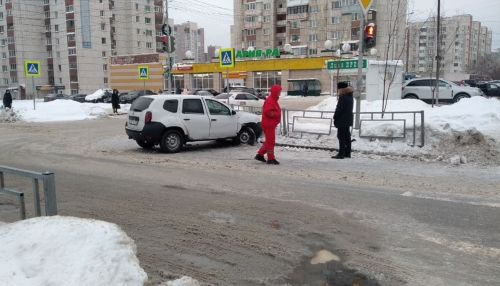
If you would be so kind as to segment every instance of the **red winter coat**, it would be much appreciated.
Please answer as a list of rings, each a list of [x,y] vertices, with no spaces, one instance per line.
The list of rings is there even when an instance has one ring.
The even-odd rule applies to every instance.
[[[278,100],[282,89],[280,85],[275,85],[271,87],[270,94],[265,101],[263,107],[262,116],[262,120],[261,122],[262,128],[274,128],[280,123],[281,119],[281,109]]]

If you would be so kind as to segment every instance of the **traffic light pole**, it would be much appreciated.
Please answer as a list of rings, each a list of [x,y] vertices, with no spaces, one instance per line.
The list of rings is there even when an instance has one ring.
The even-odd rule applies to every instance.
[[[171,55],[170,50],[171,52],[171,33],[170,29],[166,29],[169,30],[169,35],[167,35],[167,50],[166,67],[164,71],[164,77],[167,82],[167,86],[168,94],[172,94],[172,70]],[[165,3],[164,24],[169,25],[168,4],[168,0],[165,0]]]
[[[360,123],[361,101],[362,86],[363,66],[363,60],[364,40],[364,36],[365,16],[366,18],[365,12],[361,13],[360,26],[359,40],[358,49],[358,67],[357,82],[356,101],[355,116],[355,120],[354,129],[360,129]]]

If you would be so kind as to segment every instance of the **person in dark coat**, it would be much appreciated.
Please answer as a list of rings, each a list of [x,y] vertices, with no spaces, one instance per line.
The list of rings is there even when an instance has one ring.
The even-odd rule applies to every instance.
[[[309,88],[308,89],[308,85],[306,81],[303,87],[303,91],[302,89],[303,93],[303,96],[306,97],[307,97]]]
[[[9,108],[10,110],[12,107],[12,96],[9,90],[6,90],[6,91],[3,97],[3,104],[5,109]]]
[[[262,113],[262,117],[261,124],[265,137],[265,141],[263,145],[259,150],[255,158],[257,160],[262,162],[268,162],[266,164],[278,165],[279,163],[276,159],[274,154],[275,140],[275,130],[277,126],[281,120],[281,110],[280,106],[278,102],[282,89],[280,85],[275,85],[271,87],[270,95],[266,99],[263,106]],[[267,161],[264,157],[265,154],[267,154]]]
[[[353,124],[353,88],[348,86],[347,82],[339,82],[337,86],[338,101],[334,115],[334,125],[337,129],[337,135],[339,142],[339,153],[331,158],[338,159],[351,158],[351,136],[350,129]]]
[[[117,114],[118,113],[118,109],[120,109],[119,100],[119,93],[117,89],[114,89],[112,94],[111,96],[111,100],[113,111],[113,113]]]
[[[182,91],[180,87],[177,87],[176,90],[176,94],[182,94]]]

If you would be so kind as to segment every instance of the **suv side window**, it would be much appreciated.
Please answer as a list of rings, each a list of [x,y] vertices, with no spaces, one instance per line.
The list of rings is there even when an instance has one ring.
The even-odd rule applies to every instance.
[[[182,113],[187,114],[204,114],[204,111],[201,99],[184,99],[183,102],[183,106]]]
[[[209,111],[211,115],[231,115],[230,109],[218,102],[213,100],[206,100],[207,106]]]
[[[163,109],[172,113],[177,113],[178,107],[178,100],[166,100],[163,105]]]
[[[415,87],[422,86],[427,86],[425,82],[425,80],[416,80],[411,82],[407,85],[409,86],[413,86]]]
[[[246,100],[247,98],[245,94],[237,94],[235,98],[235,100]]]

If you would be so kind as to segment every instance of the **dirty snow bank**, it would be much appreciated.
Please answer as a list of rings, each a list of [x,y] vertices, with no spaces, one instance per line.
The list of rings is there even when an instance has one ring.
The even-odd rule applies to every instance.
[[[72,121],[94,119],[108,116],[112,111],[111,104],[107,103],[100,103],[96,104],[92,103],[81,103],[70,100],[58,100],[47,102],[36,102],[36,110],[33,109],[33,101],[29,100],[17,100],[13,102],[13,110],[19,120],[29,122],[45,122]],[[121,112],[127,112],[130,106],[131,105],[122,105],[120,111]]]
[[[419,100],[392,100],[388,102],[387,111],[425,111],[425,146],[421,148],[408,146],[413,142],[413,115],[396,115],[395,119],[406,119],[407,134],[406,139],[394,139],[392,143],[391,140],[359,138],[359,131],[353,131],[353,138],[357,139],[353,144],[353,149],[368,152],[424,158],[431,160],[447,160],[456,165],[458,155],[458,164],[467,162],[500,164],[500,100],[480,97],[474,97],[469,99],[465,99],[455,104],[432,108],[431,106]],[[336,130],[334,127],[330,136],[324,135],[320,136],[304,134],[302,139],[297,138],[279,137],[279,143],[337,148]],[[401,122],[363,122],[363,135],[401,135],[403,127]],[[337,102],[336,97],[330,97],[310,109],[318,111],[333,111],[322,116],[325,118],[332,118]],[[362,112],[381,112],[382,101],[362,101]],[[300,121],[297,127],[301,129],[305,127],[309,130],[322,130],[318,124],[312,126],[303,118],[304,125],[300,127]],[[420,144],[420,137],[417,131],[415,143]],[[418,115],[416,119],[417,130],[421,123]],[[306,116],[319,116],[319,114],[310,113]],[[295,133],[292,137],[300,137]],[[329,123],[325,121],[326,129]],[[290,123],[292,119],[290,114]]]
[[[19,286],[38,285],[42,286],[73,285],[106,285],[129,286],[143,285],[147,279],[147,275],[139,265],[136,255],[136,247],[133,241],[116,225],[101,221],[76,218],[55,216],[56,217],[40,217],[8,224],[0,224],[0,252],[2,256],[0,264],[0,279],[2,285],[15,285]]]

